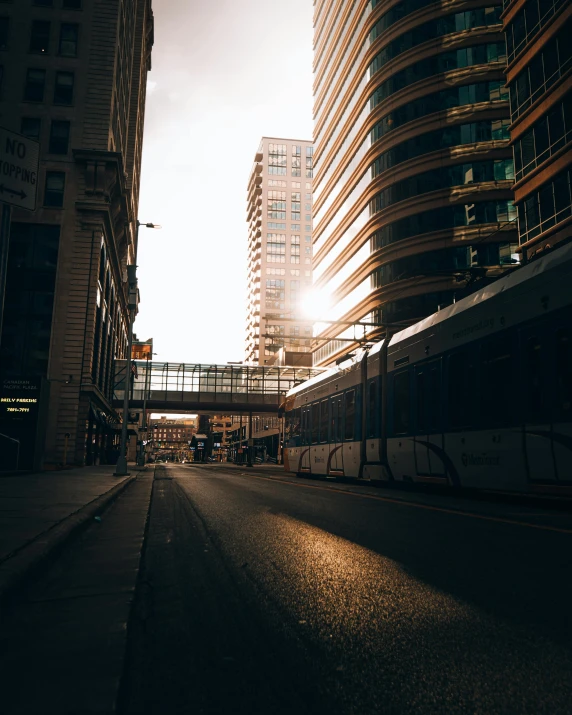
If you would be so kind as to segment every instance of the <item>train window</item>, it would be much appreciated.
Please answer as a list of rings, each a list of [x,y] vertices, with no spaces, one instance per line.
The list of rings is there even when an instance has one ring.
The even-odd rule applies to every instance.
[[[306,445],[310,444],[310,426],[309,421],[310,413],[310,409],[311,408],[307,407],[302,409],[302,443]]]
[[[475,400],[474,402],[476,374],[473,356],[469,353],[464,351],[451,355],[448,359],[448,402],[449,428],[456,429],[471,426],[474,422]]]
[[[311,404],[311,443],[314,444],[318,443],[319,439],[319,403]]]
[[[290,439],[298,439],[300,436],[300,425],[301,411],[299,407],[290,413],[291,426],[290,427]]]
[[[407,434],[410,430],[410,384],[408,372],[402,372],[394,376],[393,385],[394,395],[393,427],[394,434]]]
[[[427,376],[424,368],[421,368],[416,375],[416,386],[417,408],[417,418],[416,423],[417,427],[417,431],[423,433],[427,432],[426,408]]]
[[[352,440],[354,437],[355,413],[355,393],[353,389],[345,393],[345,440]]]
[[[542,420],[543,406],[543,370],[546,368],[543,366],[541,344],[540,339],[536,337],[531,337],[526,341],[525,350],[525,371],[524,375],[527,385],[524,392],[526,403],[526,420],[530,422],[537,422]]]
[[[481,394],[482,416],[485,425],[493,425],[506,423],[509,417],[510,394],[514,384],[512,365],[511,345],[506,335],[500,335],[483,344],[481,355],[482,374],[481,387]]]
[[[342,414],[341,405],[341,398],[337,397],[332,400],[331,434],[331,442],[339,442],[342,440],[341,429],[341,412]]]
[[[429,433],[439,432],[441,428],[441,379],[440,362],[430,364],[427,373],[427,426]]]
[[[572,335],[570,330],[566,329],[559,329],[556,333],[556,372],[557,386],[556,395],[558,411],[560,419],[570,419],[572,416]]]
[[[377,382],[373,379],[368,386],[368,419],[367,436],[371,438],[376,436],[377,414]]]
[[[328,442],[328,428],[329,408],[328,402],[329,401],[325,400],[320,403],[320,442]]]

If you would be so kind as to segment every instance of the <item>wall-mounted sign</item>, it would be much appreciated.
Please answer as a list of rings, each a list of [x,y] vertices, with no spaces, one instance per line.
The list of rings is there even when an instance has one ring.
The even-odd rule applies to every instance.
[[[21,208],[33,211],[36,207],[39,159],[39,143],[29,138],[0,127],[0,201]]]
[[[40,392],[40,388],[41,384],[39,379],[13,378],[5,378],[0,385],[0,418],[11,420],[27,420],[36,418],[39,404]]]

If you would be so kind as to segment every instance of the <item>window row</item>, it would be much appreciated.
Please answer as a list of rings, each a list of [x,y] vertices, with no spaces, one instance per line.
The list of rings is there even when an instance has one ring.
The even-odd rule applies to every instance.
[[[559,174],[551,181],[540,188],[518,205],[519,230],[521,243],[528,241],[546,231],[572,215],[571,170],[565,170]]]
[[[286,413],[286,439],[292,447],[296,444],[306,445],[324,443],[338,443],[360,439],[361,425],[358,412],[356,408],[356,393],[360,393],[360,388],[354,388],[332,397]]]
[[[376,269],[371,275],[371,290],[379,289],[397,280],[407,280],[415,277],[447,274],[449,271],[451,275],[457,272],[467,271],[472,268],[484,266],[502,266],[517,265],[519,260],[517,243],[500,243],[480,244],[442,249],[420,253],[398,259]]]
[[[412,434],[427,434],[474,428],[497,427],[527,423],[537,424],[570,419],[572,415],[572,333],[568,326],[555,326],[549,329],[540,326],[505,332],[439,359],[415,366],[390,376],[390,400],[393,404],[389,434],[393,436]],[[507,382],[516,377],[527,388],[518,392],[516,400],[507,397]]]
[[[430,192],[446,188],[470,184],[501,181],[514,179],[513,161],[508,159],[490,161],[465,163],[438,169],[416,175],[395,183],[375,196],[370,203],[370,213],[374,214],[395,203]]]
[[[520,180],[544,161],[558,151],[572,140],[572,91],[566,95],[561,103],[552,108],[549,112],[533,125],[534,126],[514,144],[514,149],[516,180]]]
[[[48,149],[49,153],[64,155],[68,153],[71,123],[66,120],[52,120],[50,126],[50,131]],[[37,141],[40,141],[41,131],[41,118],[35,117],[24,117],[21,121],[21,134]]]
[[[273,165],[269,163],[268,170],[268,175],[278,175],[287,176],[287,170],[286,166],[280,165]],[[297,167],[293,167],[291,170],[291,175],[297,177],[302,177],[302,172],[301,168]],[[310,168],[306,168],[304,174],[305,178],[313,178],[313,170],[310,166]]]
[[[500,17],[502,10],[502,6],[498,5],[493,7],[480,8],[449,15],[426,22],[401,35],[386,45],[371,62],[369,69],[370,76],[374,74],[383,66],[402,53],[434,38],[441,38],[446,35],[477,27],[485,27],[501,23]],[[375,38],[375,25],[370,36],[372,43]]]
[[[387,224],[377,231],[372,238],[372,247],[378,250],[395,242],[430,232],[451,229],[455,227],[489,224],[503,224],[516,219],[516,211],[512,203],[508,201],[482,201],[474,203],[443,207],[406,217],[391,223]]]
[[[572,67],[572,43],[570,39],[572,31],[572,23],[570,19],[559,31],[556,36],[549,40],[538,53],[534,55],[530,62],[516,77],[510,88],[510,104],[513,121],[531,106],[535,102]]]
[[[506,119],[492,120],[452,126],[422,134],[405,141],[380,155],[371,165],[370,170],[372,179],[389,169],[412,158],[444,148],[454,146],[494,140],[506,140],[510,138],[509,129],[510,121]]]
[[[508,91],[500,81],[491,81],[467,85],[448,89],[433,93],[407,103],[386,115],[373,127],[368,136],[348,163],[344,171],[320,208],[315,217],[316,223],[320,222],[327,212],[370,147],[387,134],[409,122],[434,113],[458,106],[464,106],[475,103],[508,100]]]
[[[435,0],[402,0],[380,17],[370,32],[370,41],[372,42],[396,22],[418,10],[435,3]],[[371,6],[372,10],[383,0],[371,0]]]
[[[29,102],[44,102],[47,74],[46,70],[31,68],[27,70],[23,96],[23,100]],[[54,79],[53,98],[53,103],[59,105],[71,105],[74,97],[74,73],[65,71],[56,71]]]

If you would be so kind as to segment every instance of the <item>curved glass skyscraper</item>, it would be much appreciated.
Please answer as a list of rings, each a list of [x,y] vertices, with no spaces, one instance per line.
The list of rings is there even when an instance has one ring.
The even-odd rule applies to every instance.
[[[506,51],[501,19],[502,5],[480,1],[439,2],[424,0],[317,0],[315,11],[315,113],[313,209],[314,286],[326,307],[317,328],[318,345],[314,353],[314,364],[327,364],[349,350],[352,336],[379,336],[385,327],[409,324],[459,299],[518,262],[518,242],[511,188],[514,180],[512,153],[509,143],[509,102],[505,83]],[[364,322],[364,328],[344,324]]]

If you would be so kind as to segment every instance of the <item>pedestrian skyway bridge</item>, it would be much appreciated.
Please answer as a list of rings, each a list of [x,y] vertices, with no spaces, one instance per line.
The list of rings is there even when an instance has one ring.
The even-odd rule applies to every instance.
[[[229,414],[236,413],[268,413],[277,412],[286,392],[296,385],[322,372],[324,368],[294,367],[268,367],[230,364],[219,365],[155,362],[143,360],[131,361],[130,378],[130,409],[145,409],[160,412],[212,412]],[[121,408],[124,398],[126,361],[116,361],[113,406]]]

